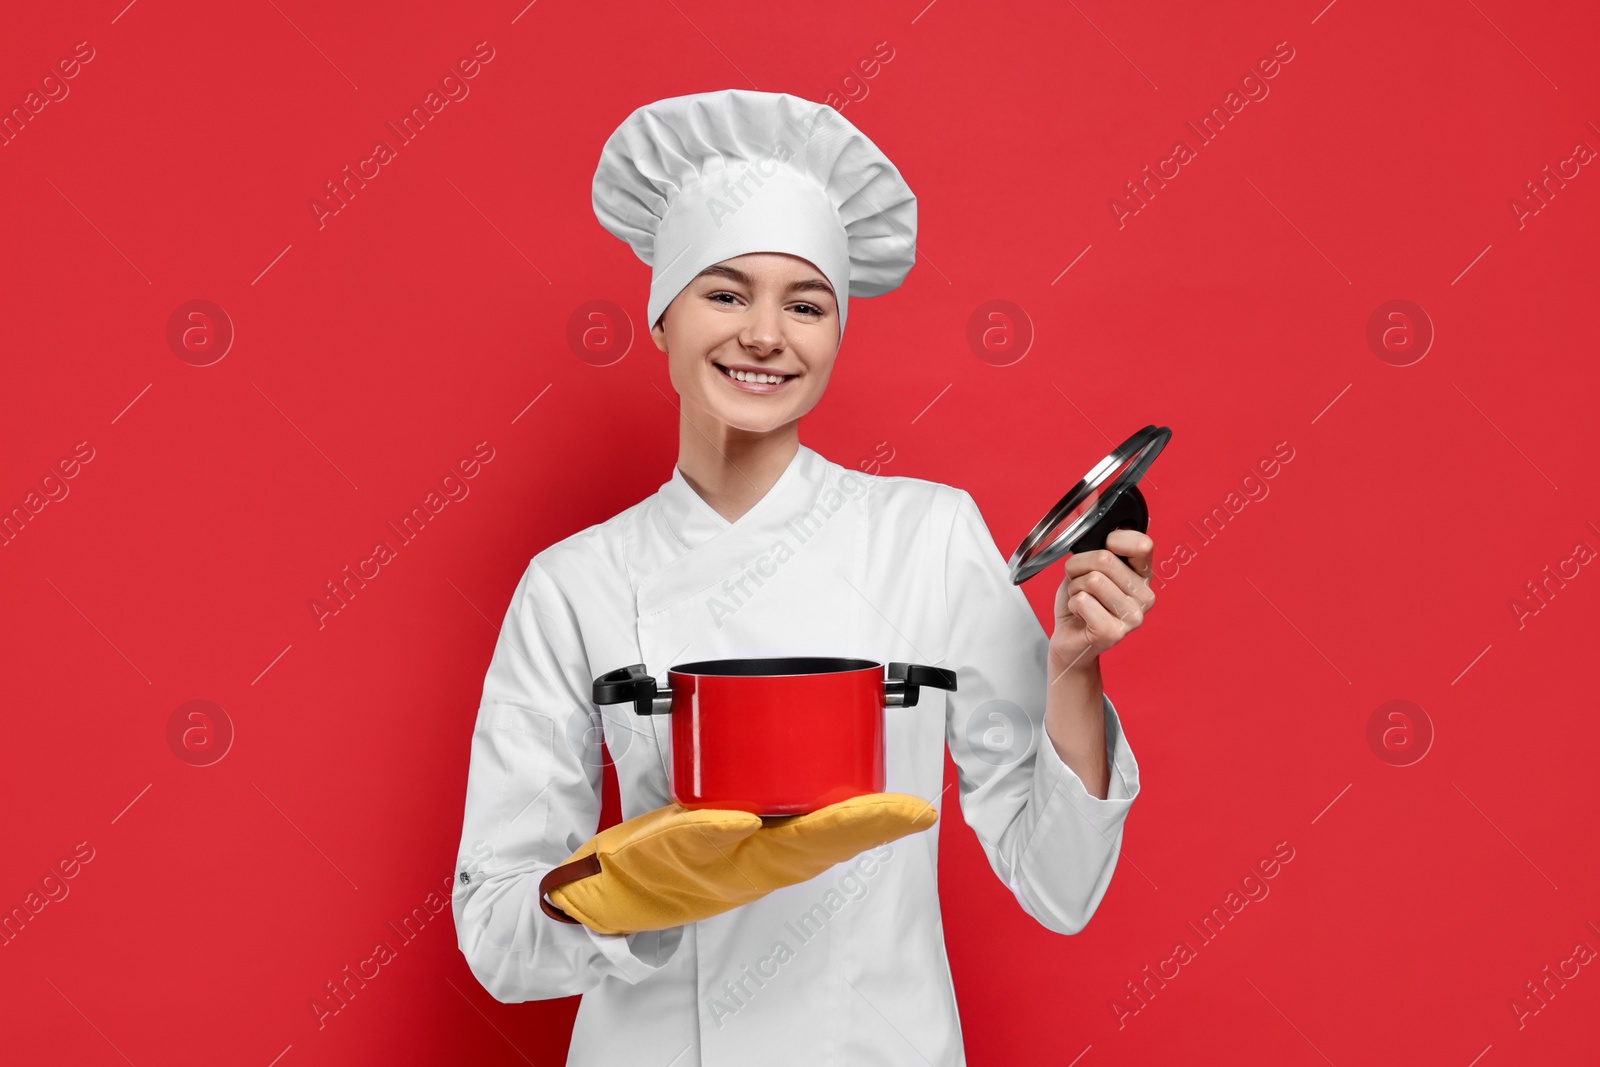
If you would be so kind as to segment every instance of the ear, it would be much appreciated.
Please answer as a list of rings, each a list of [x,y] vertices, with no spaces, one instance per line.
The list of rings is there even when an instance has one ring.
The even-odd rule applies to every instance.
[[[667,353],[667,345],[664,324],[665,312],[658,320],[656,325],[651,328],[651,336],[658,349],[663,353]]]

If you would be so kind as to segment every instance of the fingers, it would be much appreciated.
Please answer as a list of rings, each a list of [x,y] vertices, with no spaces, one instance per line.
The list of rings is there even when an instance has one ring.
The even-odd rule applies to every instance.
[[[1146,605],[1143,599],[1126,593],[1102,571],[1093,570],[1077,578],[1069,579],[1064,585],[1067,608],[1088,624],[1092,618],[1084,613],[1091,606],[1124,623],[1129,631],[1141,624]],[[1142,579],[1133,579],[1142,586]],[[1153,601],[1153,593],[1148,597]]]
[[[1133,530],[1120,529],[1112,531],[1107,537],[1105,548],[1070,555],[1065,562],[1066,574],[1070,577],[1076,577],[1092,570],[1101,570],[1126,592],[1134,592],[1134,583],[1147,581],[1152,568],[1154,542],[1148,536]],[[1119,556],[1127,556],[1129,562],[1125,564]]]
[[[1071,555],[1065,563],[1065,596],[1071,596],[1080,591],[1090,592],[1111,612],[1119,616],[1131,616],[1134,610],[1141,613],[1150,609],[1155,601],[1155,593],[1149,586],[1153,542],[1143,535],[1131,530],[1116,530],[1107,540],[1110,547]],[[1117,538],[1117,534],[1126,534],[1149,543],[1149,547],[1134,549],[1125,547],[1130,543],[1125,539]],[[1131,566],[1118,558],[1118,550],[1129,554]],[[1142,568],[1143,573],[1136,572],[1135,567]]]
[[[1084,591],[1072,596],[1069,602],[1071,609],[1083,622],[1089,638],[1089,648],[1104,649],[1114,644],[1138,623],[1129,624],[1127,619],[1114,614],[1095,596]]]
[[[1130,568],[1137,574],[1147,580],[1151,574],[1153,565],[1154,541],[1148,535],[1136,530],[1123,528],[1111,531],[1108,535],[1106,547],[1117,556],[1126,557]]]

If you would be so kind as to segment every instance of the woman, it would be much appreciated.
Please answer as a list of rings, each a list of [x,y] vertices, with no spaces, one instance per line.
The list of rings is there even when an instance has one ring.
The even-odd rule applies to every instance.
[[[917,707],[886,709],[888,789],[938,810],[946,745],[960,771],[960,804],[996,873],[1035,920],[1061,934],[1082,930],[1108,888],[1126,814],[1139,789],[1138,769],[1114,708],[1101,690],[1098,656],[1139,624],[1154,600],[1147,584],[1154,544],[1138,531],[1114,531],[1105,550],[1069,557],[1047,639],[966,491],[917,478],[869,476],[833,463],[799,442],[798,421],[820,401],[836,359],[850,296],[873,296],[899,286],[914,260],[915,198],[882,152],[832,109],[785,95],[732,90],[663,100],[635,111],[607,141],[593,185],[596,216],[653,267],[648,319],[680,400],[680,448],[671,477],[648,499],[537,554],[516,589],[488,672],[474,738],[454,911],[460,947],[483,986],[505,1003],[583,993],[568,1060],[576,1064],[963,1063],[959,1024],[942,935],[931,818],[885,825],[880,844],[811,877],[678,926],[609,934],[551,917],[538,888],[543,875],[586,847],[599,822],[602,737],[616,767],[625,827],[672,814],[662,717],[637,718],[627,705],[594,706],[589,687],[598,674],[639,662],[658,678],[676,663],[705,658],[822,655],[938,664],[957,671],[957,692],[924,689]]]

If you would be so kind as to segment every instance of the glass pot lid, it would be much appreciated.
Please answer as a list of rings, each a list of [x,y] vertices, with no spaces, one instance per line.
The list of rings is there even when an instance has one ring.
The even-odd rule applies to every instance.
[[[1105,547],[1105,537],[1116,528],[1131,528],[1146,533],[1149,519],[1148,507],[1136,485],[1173,435],[1169,428],[1148,425],[1128,438],[1103,459],[1046,513],[1024,538],[1008,562],[1012,583],[1020,584],[1067,555]]]

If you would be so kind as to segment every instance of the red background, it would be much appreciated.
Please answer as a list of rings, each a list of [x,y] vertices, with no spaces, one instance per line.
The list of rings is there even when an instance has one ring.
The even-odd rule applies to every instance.
[[[1151,421],[1175,430],[1147,485],[1159,554],[1190,545],[1144,626],[1104,658],[1104,673],[1144,775],[1114,882],[1091,925],[1070,939],[1037,928],[993,876],[952,803],[941,826],[947,934],[971,1063],[1167,1063],[1207,1056],[1250,1064],[1541,1064],[1576,1062],[1600,1042],[1600,967],[1584,966],[1520,1024],[1511,999],[1600,934],[1592,655],[1600,577],[1574,557],[1599,549],[1593,316],[1600,175],[1590,163],[1521,223],[1510,202],[1581,143],[1600,149],[1595,8],[1577,3],[1111,5],[824,2],[768,11],[693,0],[624,5],[204,3],[13,5],[0,38],[0,103],[9,112],[82,40],[95,55],[0,151],[6,232],[0,507],[19,508],[80,441],[94,456],[0,548],[6,690],[2,908],[19,907],[79,841],[94,855],[0,952],[8,1058],[90,1064],[560,1063],[576,1001],[500,1005],[468,973],[445,910],[320,1030],[310,1000],[451,877],[472,726],[499,619],[533,553],[642,499],[670,476],[677,431],[663,360],[645,337],[609,367],[566,340],[575,309],[609,299],[640,327],[649,271],[593,220],[589,185],[602,141],[632,108],[661,97],[735,86],[839,100],[919,194],[919,261],[901,291],[855,305],[831,389],[801,439],[845,466],[892,450],[883,473],[925,477],[971,490],[1003,551],[1113,442]],[[307,603],[483,440],[495,451],[460,500],[320,630]],[[495,51],[457,100],[320,229],[309,203],[482,40]],[[1120,229],[1109,202],[1285,40],[1294,58]],[[224,359],[195,367],[166,341],[174,309],[197,298],[218,304],[237,334]],[[218,704],[236,735],[219,763],[193,767],[167,739],[174,710],[191,699]],[[1404,367],[1366,339],[1374,309],[1397,298],[1419,305],[1437,335],[1423,358]],[[1009,366],[965,340],[974,310],[997,298],[1023,309],[1033,343]],[[1212,944],[1188,930],[1282,841],[1295,855]],[[1391,699],[1417,704],[1434,740],[1411,766],[1368,740],[1368,719]],[[1183,937],[1199,954],[1120,1026],[1112,1000]],[[1204,543],[1188,524],[1230,503],[1238,513]],[[1283,441],[1294,454],[1269,480],[1248,477]],[[1569,559],[1567,581],[1534,600],[1526,587]],[[1024,587],[1046,619],[1058,570]]]

